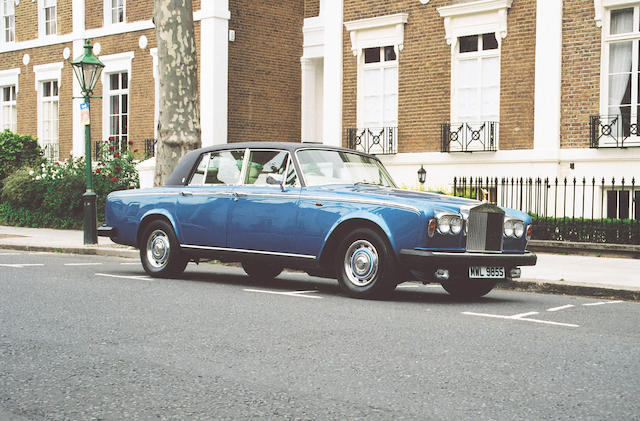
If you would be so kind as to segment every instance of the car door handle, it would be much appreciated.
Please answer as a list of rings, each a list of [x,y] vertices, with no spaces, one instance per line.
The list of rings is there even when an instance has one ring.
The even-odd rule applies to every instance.
[[[182,196],[193,196],[193,193],[187,191],[183,191],[179,194]]]

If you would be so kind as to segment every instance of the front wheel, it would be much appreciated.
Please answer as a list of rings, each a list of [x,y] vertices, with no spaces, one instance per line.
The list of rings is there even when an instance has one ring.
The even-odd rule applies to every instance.
[[[143,267],[148,274],[153,277],[169,277],[177,275],[183,272],[189,260],[184,257],[171,225],[163,220],[157,220],[150,223],[145,229],[143,233],[140,245],[140,256]]]
[[[353,231],[344,238],[338,250],[336,262],[338,279],[341,289],[350,296],[356,298],[381,298],[391,293],[395,288],[396,284],[393,254],[386,241],[376,232],[367,228],[361,228]]]
[[[458,281],[454,279],[441,282],[442,287],[452,296],[460,298],[479,298],[489,293],[496,285],[498,281],[488,280]]]

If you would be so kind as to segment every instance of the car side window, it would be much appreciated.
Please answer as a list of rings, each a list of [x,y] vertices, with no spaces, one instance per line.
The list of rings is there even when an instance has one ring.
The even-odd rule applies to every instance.
[[[205,155],[201,155],[198,166],[193,174],[189,183],[190,186],[197,185],[202,185],[203,183],[205,173],[207,165],[208,160],[208,156],[206,153]]]
[[[294,164],[291,158],[292,157],[289,157],[288,162],[288,170],[286,180],[286,185],[296,187],[299,185],[298,179]]]
[[[212,152],[207,167],[205,180],[205,184],[239,184],[244,156],[244,150],[233,150],[231,151],[226,151]]]
[[[270,175],[274,176],[278,175],[282,178],[286,169],[287,161],[289,154],[285,151],[251,151],[250,154],[245,183],[255,185],[268,185],[267,179]]]

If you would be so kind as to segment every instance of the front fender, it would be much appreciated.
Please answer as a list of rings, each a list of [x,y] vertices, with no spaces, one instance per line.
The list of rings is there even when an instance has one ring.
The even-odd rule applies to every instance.
[[[381,209],[379,208],[375,211],[359,209],[341,216],[332,226],[324,239],[322,248],[320,255],[324,253],[327,245],[332,244],[332,240],[335,235],[343,235],[343,229],[346,225],[353,226],[365,224],[373,224],[379,228],[387,238],[396,256],[399,256],[400,250],[404,248],[415,246],[417,242],[419,233],[425,231],[415,228],[422,226],[420,214],[415,212],[400,209],[386,208]]]

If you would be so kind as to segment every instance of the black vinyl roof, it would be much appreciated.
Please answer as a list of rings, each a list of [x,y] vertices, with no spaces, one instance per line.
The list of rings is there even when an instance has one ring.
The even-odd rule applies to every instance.
[[[194,166],[201,154],[215,151],[224,150],[245,149],[249,148],[254,149],[273,149],[289,151],[293,155],[295,151],[302,149],[319,149],[334,150],[362,154],[361,152],[350,149],[340,147],[330,146],[319,143],[303,142],[305,143],[293,142],[283,142],[258,141],[254,142],[247,142],[229,143],[204,147],[189,152],[183,156],[165,184],[165,186],[175,186],[184,185],[189,178],[192,170]]]

